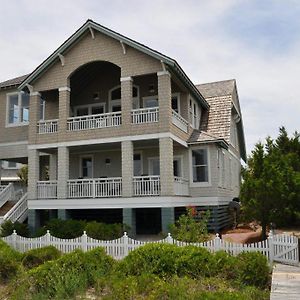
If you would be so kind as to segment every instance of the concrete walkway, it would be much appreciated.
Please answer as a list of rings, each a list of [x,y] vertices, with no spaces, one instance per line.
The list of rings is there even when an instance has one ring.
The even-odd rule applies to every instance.
[[[276,264],[273,269],[272,280],[271,295],[270,299],[273,300],[300,300],[300,266],[291,266],[279,264]]]

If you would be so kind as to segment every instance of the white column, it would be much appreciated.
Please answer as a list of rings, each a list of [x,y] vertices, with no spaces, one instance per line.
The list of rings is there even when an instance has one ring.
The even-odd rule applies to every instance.
[[[131,197],[133,194],[133,142],[131,141],[124,141],[121,143],[122,159],[122,193],[123,197]]]
[[[33,200],[37,199],[37,182],[39,179],[40,168],[39,155],[39,151],[35,149],[31,149],[29,150],[28,151],[28,199]]]
[[[59,199],[65,199],[68,197],[67,182],[68,178],[69,180],[69,148],[64,146],[60,147],[58,147],[58,196]]]

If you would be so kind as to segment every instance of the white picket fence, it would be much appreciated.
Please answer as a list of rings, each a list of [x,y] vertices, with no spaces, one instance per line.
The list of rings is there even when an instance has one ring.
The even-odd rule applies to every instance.
[[[20,252],[25,252],[32,249],[39,248],[50,245],[54,246],[62,252],[67,253],[71,252],[76,249],[81,249],[87,251],[97,247],[104,247],[107,254],[117,259],[122,259],[130,252],[139,247],[149,243],[167,243],[182,246],[192,245],[205,248],[212,252],[222,250],[232,255],[236,255],[242,252],[260,252],[266,256],[270,262],[275,261],[288,264],[299,264],[298,238],[290,235],[282,234],[274,235],[270,234],[267,240],[255,243],[247,244],[242,244],[232,243],[221,239],[217,233],[215,238],[209,241],[201,243],[188,243],[179,241],[172,238],[170,234],[164,239],[157,241],[140,241],[129,238],[126,232],[121,238],[114,240],[106,241],[98,240],[88,237],[85,231],[81,237],[70,239],[61,239],[50,235],[49,231],[43,236],[36,238],[28,238],[20,236],[15,232],[11,235],[1,239]]]

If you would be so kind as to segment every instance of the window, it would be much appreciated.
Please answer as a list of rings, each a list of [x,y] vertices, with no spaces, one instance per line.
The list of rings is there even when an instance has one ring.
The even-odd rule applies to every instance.
[[[7,124],[10,125],[18,125],[27,124],[29,121],[29,94],[22,92],[18,93],[7,94]]]
[[[84,178],[92,178],[93,176],[93,158],[91,157],[81,157],[81,177]]]
[[[180,114],[180,105],[179,96],[177,95],[173,95],[172,98],[172,109],[178,113]]]
[[[12,161],[8,161],[8,168],[17,168],[17,163]]]
[[[194,149],[196,150],[192,150],[192,174],[193,182],[196,183],[208,182],[209,181],[208,176],[208,154],[207,149]]]
[[[121,87],[120,85],[110,90],[109,94],[110,104],[109,106],[110,112],[117,112],[121,111]],[[139,90],[138,86],[133,86],[132,89],[132,95],[133,99],[132,108],[135,109],[139,108]]]
[[[181,158],[177,157],[178,158],[174,158],[173,163],[173,175],[176,177],[182,177]]]
[[[44,120],[45,118],[45,100],[41,99],[40,102],[40,120]]]
[[[201,113],[201,109],[198,104],[197,104],[195,100],[191,99],[190,100],[189,105],[190,123],[193,128],[198,129],[199,129],[200,123]]]
[[[142,160],[141,155],[140,153],[136,153],[135,155],[134,153],[134,159],[133,157],[134,163],[134,176],[141,176],[142,174]]]
[[[105,108],[105,104],[103,103],[96,103],[98,104],[83,105],[75,107],[74,106],[74,110],[75,116],[82,116],[91,115],[100,114],[104,113]]]
[[[148,97],[144,98],[144,107],[147,108],[158,107],[159,103],[158,105],[158,101],[157,96],[152,96],[154,97]]]

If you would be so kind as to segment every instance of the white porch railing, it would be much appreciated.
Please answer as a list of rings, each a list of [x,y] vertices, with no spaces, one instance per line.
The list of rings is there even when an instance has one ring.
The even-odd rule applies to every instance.
[[[22,222],[26,219],[27,215],[28,208],[27,201],[27,192],[26,194],[22,196],[20,200],[7,212],[4,216],[0,217],[0,224],[1,224],[5,221],[9,221],[13,222],[13,223],[17,221]]]
[[[178,177],[174,176],[174,191],[175,195],[179,195],[188,196],[189,194],[189,181],[187,179],[180,177]]]
[[[174,110],[172,110],[172,123],[176,126],[183,131],[187,133],[188,131],[188,126],[189,124],[187,120],[186,120]]]
[[[133,124],[138,124],[149,123],[158,122],[159,118],[159,107],[152,107],[154,108],[149,108],[135,109],[131,111],[132,121]]]
[[[38,199],[56,199],[57,197],[57,182],[56,180],[52,180],[50,181],[38,181],[37,184],[37,189]]]
[[[109,112],[111,113],[107,113],[91,115],[76,117],[68,118],[67,125],[68,130],[71,131],[76,131],[94,129],[120,126],[121,124],[121,112]]]
[[[5,186],[1,186],[0,195],[0,209],[7,201],[12,200],[13,200],[14,192],[14,188],[12,183],[9,183],[9,184]]]
[[[37,123],[38,131],[39,134],[44,134],[53,133],[57,132],[58,128],[58,120],[56,119],[52,119],[54,120],[48,120],[40,121]]]
[[[88,179],[68,180],[68,198],[99,198],[114,197],[118,197],[122,196],[122,177],[115,177],[113,178],[106,178]]]
[[[134,177],[133,178],[133,184],[134,196],[155,196],[160,194],[160,176],[136,176]]]

